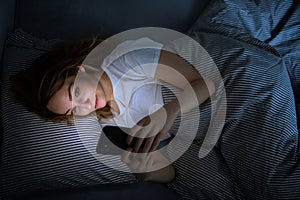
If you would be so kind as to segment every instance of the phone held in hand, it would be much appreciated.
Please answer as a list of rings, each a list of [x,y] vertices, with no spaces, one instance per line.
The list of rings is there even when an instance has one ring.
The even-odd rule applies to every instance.
[[[108,155],[120,155],[125,151],[126,151],[128,147],[133,148],[138,138],[139,137],[133,137],[133,139],[129,147],[125,141],[129,134],[130,128],[127,128],[115,126],[105,126],[103,129],[103,133],[101,134],[96,148],[96,152],[99,154]],[[168,136],[168,138],[161,140],[158,149],[160,149],[167,145],[171,140],[173,138],[172,136]],[[140,148],[142,149],[146,142],[146,138],[142,144]]]
[[[128,134],[130,129],[128,128],[121,127],[115,126],[106,126],[103,128],[103,132],[100,136],[97,146],[96,151],[98,154],[111,155],[121,155],[123,150],[125,150],[129,147],[126,142],[126,139],[129,134]],[[137,138],[135,137],[134,137],[131,143],[131,147],[133,147],[135,142]]]

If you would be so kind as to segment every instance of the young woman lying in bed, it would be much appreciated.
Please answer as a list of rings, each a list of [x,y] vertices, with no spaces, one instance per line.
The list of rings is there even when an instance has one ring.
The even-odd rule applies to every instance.
[[[72,41],[65,41],[56,45],[48,52],[38,58],[27,72],[32,76],[32,83],[26,83],[31,86],[29,91],[14,89],[17,98],[31,110],[47,121],[72,123],[73,117],[85,117],[95,113],[101,123],[108,120],[119,126],[125,126],[131,129],[126,141],[129,146],[134,136],[140,137],[132,148],[128,148],[122,155],[122,159],[135,173],[138,179],[161,182],[170,182],[175,177],[175,172],[170,162],[160,153],[152,154],[157,148],[161,140],[166,137],[168,132],[172,126],[176,117],[182,113],[187,112],[207,100],[215,91],[214,83],[200,74],[190,65],[177,55],[166,50],[162,50],[159,44],[147,38],[143,38],[126,42],[131,46],[147,44],[151,43],[156,48],[145,48],[131,51],[119,57],[109,66],[94,68],[83,64],[84,60],[91,51],[101,43],[101,39],[91,39]],[[155,83],[162,80],[183,90],[182,94],[168,103],[163,103],[160,87]],[[14,77],[17,82],[23,72]],[[150,112],[149,109],[157,105],[161,105]],[[197,98],[195,102],[193,97],[195,94]]]

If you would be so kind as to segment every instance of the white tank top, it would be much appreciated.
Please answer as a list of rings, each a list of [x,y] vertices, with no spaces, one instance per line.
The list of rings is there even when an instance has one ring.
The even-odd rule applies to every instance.
[[[101,120],[102,126],[109,125],[116,125],[122,127],[132,127],[143,118],[160,108],[164,105],[161,88],[158,81],[154,78],[159,58],[162,45],[147,38],[140,38],[142,39],[126,41],[120,44],[114,49],[107,60],[113,60],[112,62],[108,63],[104,60],[102,68],[108,75],[112,83],[115,100],[119,108],[120,112],[119,114],[115,113],[115,117],[112,119],[105,119]],[[163,139],[170,136],[167,134]]]

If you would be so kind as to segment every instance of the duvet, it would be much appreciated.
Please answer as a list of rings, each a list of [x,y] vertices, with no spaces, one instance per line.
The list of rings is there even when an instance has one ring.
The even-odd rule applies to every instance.
[[[222,76],[226,92],[227,102],[227,110],[226,119],[217,146],[203,159],[195,159],[200,147],[192,146],[187,153],[175,163],[178,173],[177,179],[170,186],[186,197],[192,199],[300,199],[299,120],[300,58],[300,6],[299,1],[239,1],[226,0],[212,2],[187,34],[200,43],[208,52],[216,64]]]

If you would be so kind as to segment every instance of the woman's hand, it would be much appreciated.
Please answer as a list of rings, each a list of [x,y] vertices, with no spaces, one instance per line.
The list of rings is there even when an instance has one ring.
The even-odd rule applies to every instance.
[[[175,176],[175,170],[168,160],[158,151],[147,153],[132,153],[132,149],[130,148],[123,152],[122,159],[122,161],[128,165],[135,175],[139,180],[148,181],[162,182],[163,183],[169,182],[173,180]]]
[[[165,105],[155,112],[139,121],[137,125],[131,128],[129,136],[127,138],[127,143],[129,147],[131,143],[134,136],[139,138],[135,143],[133,148],[133,152],[144,152],[142,153],[154,151],[158,148],[161,137],[168,133],[172,126],[174,122],[179,110],[176,106],[170,103]]]
[[[162,49],[156,71],[155,78],[175,86],[183,90],[181,94],[157,111],[141,120],[138,124],[131,129],[130,135],[127,139],[127,143],[129,146],[134,136],[140,137],[135,144],[133,150],[135,152],[147,152],[156,150],[162,136],[168,132],[176,118],[179,114],[188,112],[201,104],[209,98],[215,91],[215,85],[213,81],[204,77],[191,65],[176,54],[163,50]],[[144,146],[142,146],[144,139],[145,141]]]

